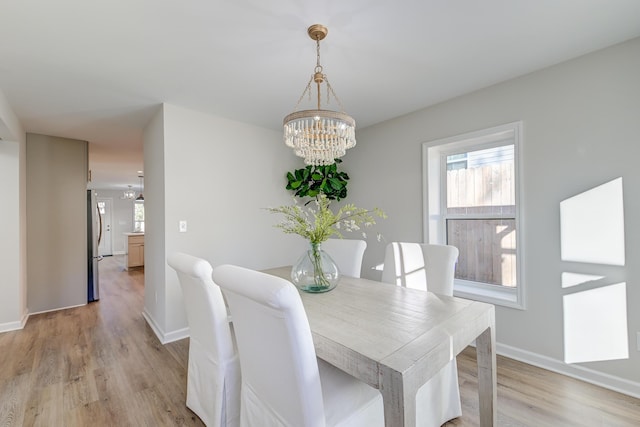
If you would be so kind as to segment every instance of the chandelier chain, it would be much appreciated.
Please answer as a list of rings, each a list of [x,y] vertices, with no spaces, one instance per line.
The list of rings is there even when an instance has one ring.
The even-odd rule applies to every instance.
[[[299,98],[296,104],[295,103],[294,111],[297,111],[299,106],[303,99],[306,93],[310,102],[311,98],[311,84],[313,80],[314,76],[312,75],[307,84],[305,88]]]
[[[327,87],[327,99],[329,99],[329,92],[330,92],[334,99],[335,99],[339,106],[341,111],[344,112],[345,110],[340,100],[334,91],[332,86],[330,84],[328,79],[326,75],[324,76]]]
[[[327,104],[329,104],[332,96],[335,100],[343,113],[345,110],[341,101],[330,84],[327,75],[322,73],[323,68],[320,59],[320,39],[316,36],[316,44],[317,62],[314,71],[314,75],[311,76],[305,88],[294,106],[294,111],[297,111],[305,95],[308,95],[308,100],[311,101],[312,92],[311,85],[315,78],[315,73],[321,73],[322,78],[322,82],[326,83],[326,92]],[[318,100],[317,108],[321,110],[320,89],[320,83],[318,83],[318,93],[317,102]]]
[[[316,72],[322,73],[323,68],[320,62],[320,41],[319,37],[316,38],[317,52],[317,62],[316,66],[315,71]]]
[[[319,35],[316,35],[317,63],[314,72],[314,80],[317,86],[317,109],[320,110],[321,108],[321,82],[325,81],[325,77],[323,73],[322,74],[323,68],[320,62],[320,39]],[[327,103],[328,101],[328,93],[327,95]]]

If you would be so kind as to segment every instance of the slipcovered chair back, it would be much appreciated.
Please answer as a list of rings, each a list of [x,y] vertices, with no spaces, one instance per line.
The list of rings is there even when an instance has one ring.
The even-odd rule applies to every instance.
[[[366,240],[341,239],[329,239],[321,244],[321,248],[333,259],[342,275],[358,278],[361,278],[361,272],[363,256],[367,246]]]
[[[212,267],[208,261],[183,253],[172,253],[166,261],[176,272],[181,286],[190,332],[187,386],[187,406],[200,417],[207,426],[235,427],[239,425],[240,403],[240,364],[234,344],[227,309],[220,289],[212,280]]]
[[[368,427],[384,425],[384,412],[382,398],[378,391],[328,364],[317,359],[308,319],[298,291],[293,284],[282,278],[232,265],[221,265],[214,270],[214,280],[220,285],[228,302],[233,319],[242,370],[241,426],[300,427],[349,426]]]

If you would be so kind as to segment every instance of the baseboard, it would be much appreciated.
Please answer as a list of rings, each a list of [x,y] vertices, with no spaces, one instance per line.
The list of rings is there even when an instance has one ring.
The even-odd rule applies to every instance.
[[[496,353],[528,364],[584,381],[595,385],[631,396],[636,398],[640,398],[640,383],[596,371],[582,366],[569,364],[562,361],[506,345],[498,343],[496,345]]]
[[[164,344],[163,339],[164,333],[163,333],[161,328],[157,325],[153,317],[145,308],[142,313],[143,316],[149,326],[153,331],[156,336],[160,342]]]
[[[190,331],[188,327],[173,331],[165,334],[165,341],[162,343],[165,344],[187,338],[190,336]]]
[[[8,322],[0,324],[0,333],[8,332],[22,329],[24,326],[21,321],[15,321],[11,322]]]
[[[81,304],[70,306],[45,310],[32,313],[29,314],[29,316],[32,316],[45,313],[53,312],[57,311],[70,309],[84,306],[88,304],[89,303],[84,303],[82,304]]]
[[[21,325],[20,329],[23,329],[27,322],[30,315],[29,310],[25,308],[21,321]]]
[[[166,333],[159,327],[153,318],[153,316],[145,309],[142,314],[148,324],[151,328],[158,339],[163,345],[172,342],[189,337],[189,328],[187,327],[179,330]]]
[[[8,322],[0,324],[0,333],[23,329],[29,317],[29,313],[26,309],[19,321]]]
[[[40,314],[70,309],[87,305],[87,303],[83,303],[85,304],[80,304],[66,307],[56,308],[30,313],[28,309],[25,310],[20,321],[4,323],[5,324],[0,324],[0,333],[15,330],[23,329],[29,317]]]

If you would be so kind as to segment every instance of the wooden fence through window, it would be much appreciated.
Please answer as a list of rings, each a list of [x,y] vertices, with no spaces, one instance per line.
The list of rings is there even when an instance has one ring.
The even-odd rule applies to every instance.
[[[456,269],[455,278],[485,283],[513,287],[517,286],[516,277],[515,189],[513,160],[474,168],[447,171],[447,242],[459,249],[460,253]]]

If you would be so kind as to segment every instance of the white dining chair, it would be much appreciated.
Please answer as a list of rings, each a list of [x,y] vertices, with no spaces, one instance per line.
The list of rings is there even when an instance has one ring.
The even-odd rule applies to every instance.
[[[234,326],[242,371],[241,412],[241,423],[242,427],[259,426],[317,427],[332,426],[356,426],[367,427],[384,426],[384,410],[382,397],[379,391],[321,360],[317,359],[308,320],[299,293],[293,284],[282,278],[232,265],[222,265],[214,269],[213,277],[222,289],[234,318]]]
[[[447,296],[452,296],[456,261],[459,253],[458,249],[454,246],[400,242],[393,242],[386,245],[382,281],[388,283],[415,289],[419,289]],[[436,427],[462,414],[456,360],[454,356],[451,361],[418,390],[416,398],[417,408],[416,413],[417,425],[432,427]]]
[[[183,253],[172,253],[166,261],[176,272],[181,286],[190,333],[187,384],[186,404],[208,427],[239,427],[240,409],[240,396],[241,378],[240,365],[233,339],[233,332],[230,326],[227,309],[220,288],[212,281],[212,267],[208,261]]]
[[[342,275],[358,278],[361,278],[361,271],[363,256],[367,246],[367,242],[363,240],[347,239],[334,238],[329,239],[322,243],[321,248],[333,259]]]

